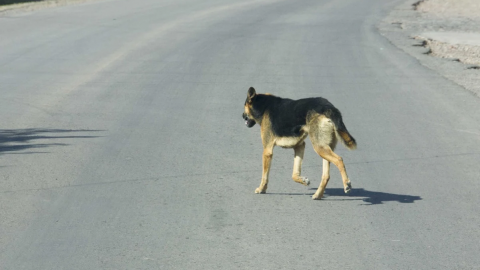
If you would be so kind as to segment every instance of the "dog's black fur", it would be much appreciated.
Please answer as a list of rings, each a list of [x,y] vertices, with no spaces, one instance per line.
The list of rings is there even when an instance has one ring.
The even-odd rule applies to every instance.
[[[253,109],[252,113],[257,119],[268,110],[269,112],[269,117],[272,124],[272,130],[275,135],[281,137],[293,137],[301,135],[301,128],[306,125],[307,115],[312,110],[321,115],[326,115],[335,122],[336,126],[341,130],[346,130],[345,124],[343,124],[341,112],[336,108],[326,99],[320,97],[295,100],[269,95],[257,95],[252,99],[253,105]]]
[[[286,148],[294,148],[296,157],[295,162],[293,180],[308,186],[308,179],[300,176],[301,164],[305,145],[304,140],[309,134],[315,150],[327,162],[333,162],[341,171],[344,184],[345,192],[349,192],[351,188],[342,159],[333,152],[337,142],[338,136],[348,149],[356,149],[356,141],[347,130],[343,122],[341,112],[326,99],[320,97],[295,100],[279,97],[268,94],[257,94],[252,86],[248,91],[242,116],[247,127],[253,127],[257,122],[261,127],[261,132],[264,149],[264,171],[261,185],[255,193],[265,193],[268,180],[268,175],[273,148],[276,145]],[[322,180],[323,188],[319,188],[313,199],[320,199],[328,180]],[[324,176],[329,176],[329,170],[324,164]]]

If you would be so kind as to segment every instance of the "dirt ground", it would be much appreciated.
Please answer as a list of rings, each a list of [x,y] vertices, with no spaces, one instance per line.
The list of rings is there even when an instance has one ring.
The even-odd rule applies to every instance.
[[[461,17],[473,19],[480,19],[480,1],[476,0],[428,0],[424,1],[420,1],[416,6],[416,10],[422,12],[430,13],[435,15],[449,18],[454,17]]]
[[[395,45],[418,59],[422,64],[438,72],[453,81],[463,86],[480,97],[480,0],[429,0],[417,1],[409,0],[396,7],[378,26],[380,32]]]
[[[21,13],[30,12],[52,7],[56,7],[68,5],[81,3],[95,0],[45,0],[45,1],[22,3],[8,5],[0,6],[0,16],[6,16],[13,15]]]
[[[457,59],[461,62],[468,64],[480,65],[480,0],[428,0],[420,2],[416,7],[417,12],[425,13],[425,17],[429,16],[436,21],[440,20],[444,20],[447,25],[455,24],[451,32],[447,32],[446,35],[434,37],[428,36],[420,36],[416,38],[426,40],[426,46],[430,48],[433,56],[453,59]],[[473,28],[467,24],[459,24],[454,22],[463,20],[467,20],[476,24]],[[469,36],[465,34],[470,34],[470,39],[473,35],[478,42],[467,41]],[[442,24],[438,24],[439,31],[444,31]]]

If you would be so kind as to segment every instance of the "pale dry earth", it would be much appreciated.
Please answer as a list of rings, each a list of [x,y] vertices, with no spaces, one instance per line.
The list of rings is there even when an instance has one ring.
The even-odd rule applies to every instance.
[[[463,24],[456,25],[449,31],[445,31],[441,22],[439,25],[439,32],[429,33],[424,33],[417,38],[427,41],[426,46],[431,49],[431,55],[449,59],[457,59],[461,62],[468,64],[480,65],[480,1],[474,0],[427,0],[419,3],[416,7],[417,11],[425,14],[427,18],[430,16],[444,21],[444,24],[451,24],[461,19],[468,20],[477,27],[464,27]]]
[[[24,13],[32,12],[40,10],[47,8],[58,7],[69,5],[78,4],[92,1],[96,0],[46,0],[44,1],[34,2],[30,2],[14,4],[0,6],[0,16],[5,15],[10,15]]]
[[[433,69],[478,95],[480,91],[480,73],[479,69],[480,61],[480,2],[473,0],[427,0],[423,1],[406,1],[395,8],[379,26],[382,33],[393,43],[420,60],[425,65]],[[426,55],[445,59],[440,61],[424,56]]]
[[[432,14],[436,16],[440,16],[448,18],[461,17],[471,19],[480,19],[480,2],[477,0],[426,0],[418,2],[416,6],[416,10]]]

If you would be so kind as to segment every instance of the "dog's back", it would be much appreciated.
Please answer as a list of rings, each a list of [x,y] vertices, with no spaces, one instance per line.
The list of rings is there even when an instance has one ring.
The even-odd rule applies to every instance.
[[[339,110],[335,107],[326,99],[320,97],[295,100],[277,97],[272,95],[266,95],[258,94],[256,103],[264,106],[263,110],[268,114],[270,121],[273,134],[277,137],[296,137],[301,135],[303,130],[311,130],[308,132],[312,137],[312,132],[325,125],[323,118],[331,120],[335,131],[334,135],[339,137],[348,149],[356,149],[356,141],[350,134],[343,123],[342,116]],[[311,125],[320,125],[315,127]]]

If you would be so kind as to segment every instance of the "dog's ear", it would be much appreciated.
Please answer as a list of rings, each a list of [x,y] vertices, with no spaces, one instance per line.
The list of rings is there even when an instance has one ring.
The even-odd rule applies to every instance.
[[[254,88],[252,87],[250,87],[248,91],[247,96],[248,100],[250,101],[256,96],[256,92]]]

